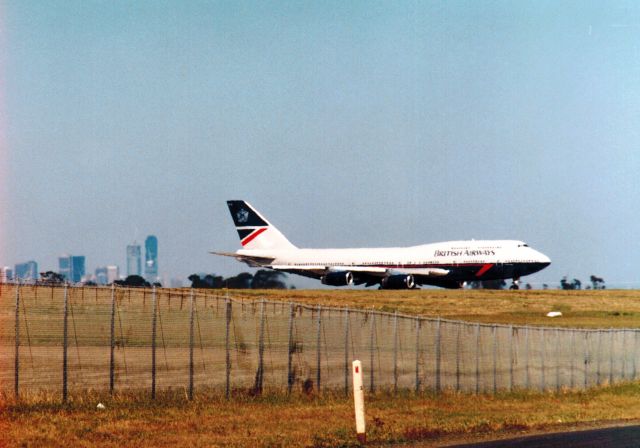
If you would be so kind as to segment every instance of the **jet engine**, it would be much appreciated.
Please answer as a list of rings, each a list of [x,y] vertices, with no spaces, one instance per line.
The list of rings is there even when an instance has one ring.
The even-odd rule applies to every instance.
[[[386,277],[381,280],[381,289],[411,289],[415,287],[415,281],[413,275],[409,274],[398,274],[392,275]]]
[[[347,271],[340,271],[338,272],[331,272],[321,277],[321,283],[326,285],[335,286],[345,286],[352,285],[354,281],[352,272]]]

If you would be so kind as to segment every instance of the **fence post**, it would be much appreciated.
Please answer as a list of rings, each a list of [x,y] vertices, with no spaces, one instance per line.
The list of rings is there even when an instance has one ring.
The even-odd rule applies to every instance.
[[[189,400],[193,400],[194,384],[194,319],[195,311],[194,296],[194,292],[191,288],[190,295],[190,322],[189,345],[189,392],[188,394]]]
[[[63,312],[64,316],[63,321],[63,387],[62,396],[63,402],[67,402],[68,388],[68,375],[67,356],[68,340],[67,342],[68,328],[68,284],[65,284],[64,289],[64,308]]]
[[[584,388],[585,390],[588,386],[588,374],[589,354],[588,338],[589,332],[584,330],[583,330],[584,350]]]
[[[416,354],[415,377],[415,390],[417,394],[420,389],[419,362],[420,364],[420,336],[421,322],[419,318],[416,318],[415,323],[416,321]]]
[[[374,347],[375,339],[375,314],[371,313],[371,320],[370,343],[370,391],[373,392],[375,391],[374,362],[374,357],[375,351]]]
[[[492,328],[493,347],[492,351],[493,365],[493,393],[496,394],[497,392],[497,331],[497,327],[494,325]]]
[[[225,393],[225,398],[228,400],[230,397],[230,378],[231,368],[230,345],[230,324],[232,316],[232,303],[227,297],[225,300],[226,328],[225,331],[225,348],[226,352],[225,359],[226,370]]]
[[[460,366],[461,356],[460,352],[461,332],[461,324],[457,322],[456,327],[456,391],[460,392]]]
[[[316,356],[316,381],[318,394],[322,393],[321,392],[321,336],[322,322],[321,318],[322,310],[322,306],[318,305],[317,330],[316,347],[317,351]]]
[[[438,316],[436,323],[436,330],[435,353],[435,360],[436,364],[435,375],[435,387],[436,393],[441,393],[441,321]]]
[[[346,308],[345,313],[345,357],[344,374],[345,372],[344,381],[344,385],[345,395],[348,395],[349,391],[349,345],[350,327],[349,312],[349,308]]]
[[[614,362],[614,354],[613,356],[614,348],[614,337],[615,331],[611,329],[608,330],[610,342],[609,355],[610,353],[609,362],[609,383],[610,387],[613,384],[614,380],[614,374],[613,370]]]
[[[254,388],[256,394],[261,394],[263,389],[263,373],[264,365],[263,367],[264,351],[264,338],[265,316],[265,299],[263,299],[261,303],[260,320],[259,348],[259,355],[258,370],[256,374],[256,378]]]
[[[476,394],[479,394],[480,384],[480,324],[476,324],[475,327],[476,351],[475,349],[476,356],[475,375],[475,382]]]
[[[512,324],[509,327],[509,381],[508,390],[512,392],[513,386],[513,378],[514,374],[513,365],[513,358],[514,358],[513,354],[514,348],[513,339],[513,335],[514,329]]]
[[[525,351],[524,355],[525,365],[525,389],[530,389],[529,364],[529,328],[528,326],[524,328],[525,334],[525,347],[524,351]]]
[[[19,320],[20,298],[20,287],[19,283],[16,283],[15,306],[15,351],[14,392],[16,400],[19,398],[19,353],[20,341]]]
[[[110,328],[110,371],[109,375],[110,383],[110,394],[113,395],[114,391],[114,383],[115,379],[114,375],[115,365],[115,313],[116,306],[115,299],[115,284],[112,284],[111,291],[111,305]]]
[[[295,350],[293,338],[293,329],[294,315],[295,311],[293,303],[290,303],[290,311],[288,329],[288,353],[287,376],[288,394],[291,394],[294,380],[292,368],[292,359],[294,350]]]
[[[394,333],[393,358],[394,368],[393,366],[394,386],[394,393],[397,393],[398,381],[398,368],[397,364],[398,340],[398,322],[397,309],[394,315]]]
[[[626,379],[627,361],[627,352],[626,348],[627,342],[627,330],[623,328],[622,333],[622,339],[623,337],[622,344],[622,367],[621,378],[623,381]]]
[[[601,385],[601,357],[602,335],[602,331],[598,330],[597,356],[597,365],[596,369],[597,385]]]
[[[571,342],[570,340],[571,348],[571,354],[570,377],[570,387],[572,390],[575,386],[575,361],[577,357],[575,347],[575,330],[571,330]]]
[[[558,329],[555,329],[555,353],[556,373],[555,377],[556,385],[556,391],[559,392],[560,390],[560,333]]]
[[[152,292],[153,305],[152,310],[152,350],[152,372],[151,399],[155,399],[156,393],[156,337],[157,315],[157,301],[156,288],[154,285]]]
[[[545,328],[542,328],[541,331],[542,335],[541,338],[542,342],[541,353],[541,391],[544,391],[546,386],[546,374],[545,370],[546,366],[545,367],[546,357],[546,343]]]

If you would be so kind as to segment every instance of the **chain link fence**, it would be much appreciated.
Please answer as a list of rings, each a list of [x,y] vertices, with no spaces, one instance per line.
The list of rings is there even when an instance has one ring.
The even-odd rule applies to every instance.
[[[197,391],[212,391],[226,395],[272,393],[321,393],[328,390],[350,392],[350,369],[353,358],[362,360],[367,389],[431,391],[453,390],[474,393],[491,393],[514,389],[537,390],[579,389],[637,379],[638,331],[630,329],[592,330],[480,324],[343,308],[312,306],[296,303],[247,300],[216,290],[152,289],[1,284],[0,289],[0,393],[8,396],[41,392],[59,394],[66,401],[69,393],[144,390],[154,399],[157,391],[181,390],[191,399]]]

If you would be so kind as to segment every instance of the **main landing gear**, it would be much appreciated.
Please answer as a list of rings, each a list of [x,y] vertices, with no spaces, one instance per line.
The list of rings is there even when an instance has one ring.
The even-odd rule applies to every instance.
[[[520,281],[520,279],[521,278],[517,277],[513,279],[513,282],[509,289],[512,290],[518,290],[520,289],[519,285]]]

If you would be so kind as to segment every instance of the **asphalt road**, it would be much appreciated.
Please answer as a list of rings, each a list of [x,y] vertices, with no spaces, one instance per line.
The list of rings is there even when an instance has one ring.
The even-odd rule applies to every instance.
[[[494,441],[460,445],[456,445],[457,448],[513,448],[535,448],[539,447],[552,448],[602,448],[606,447],[621,448],[631,448],[640,447],[640,425],[636,425],[592,430],[546,434]]]

